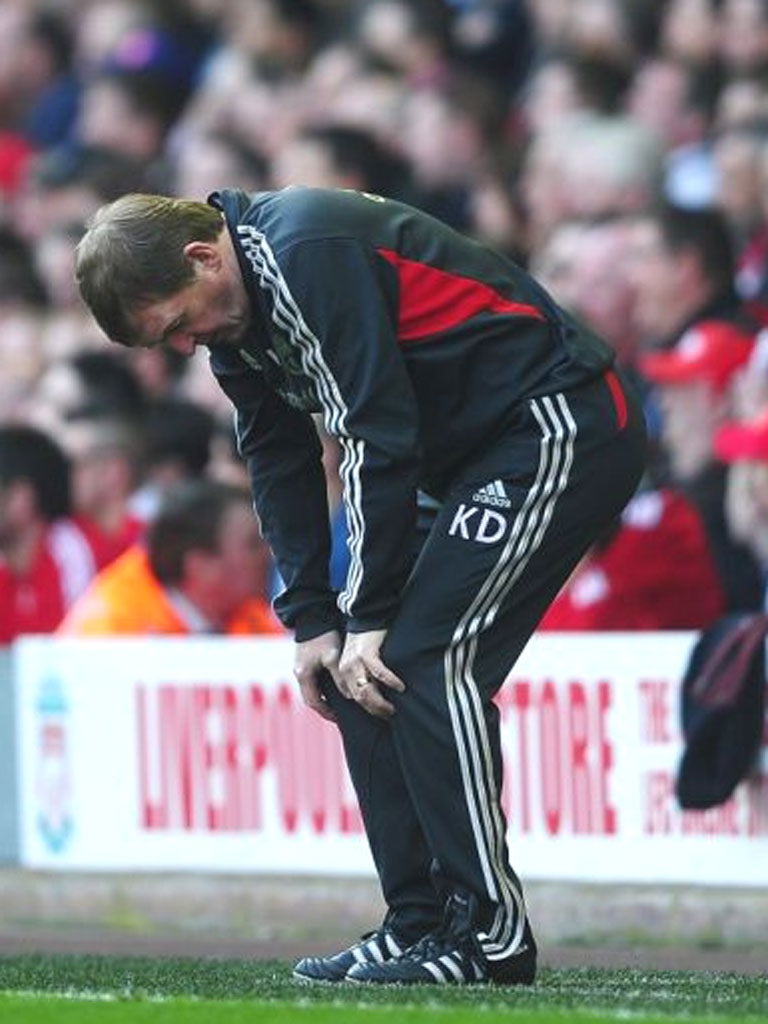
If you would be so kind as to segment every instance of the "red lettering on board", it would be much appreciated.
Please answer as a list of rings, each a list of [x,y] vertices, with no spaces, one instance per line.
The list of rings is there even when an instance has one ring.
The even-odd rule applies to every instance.
[[[609,801],[608,781],[614,765],[613,747],[607,722],[607,715],[613,701],[611,683],[602,680],[597,686],[597,743],[599,754],[597,773],[598,786],[597,793],[597,801],[599,812],[599,820],[596,832],[608,835],[617,834],[617,811]]]
[[[136,713],[141,827],[151,831],[175,829],[217,832],[257,830],[264,825],[266,775],[270,777],[282,826],[291,833],[305,826],[320,834],[332,831],[347,834],[362,832],[361,816],[346,780],[339,734],[305,708],[288,682],[270,692],[255,683],[245,686],[222,684],[136,686]]]
[[[669,771],[647,771],[644,780],[644,804],[643,829],[646,835],[668,835],[672,830],[672,815],[673,781]]]
[[[640,703],[640,737],[643,742],[649,744],[663,744],[671,742],[673,738],[671,729],[670,696],[671,685],[668,680],[645,679],[638,682],[638,696]]]
[[[551,681],[547,681],[544,685],[540,700],[539,715],[539,741],[543,815],[547,831],[552,835],[557,835],[560,831],[562,812],[562,783],[561,776],[559,711],[555,687]]]
[[[584,684],[573,682],[568,687],[569,697],[568,705],[569,721],[570,763],[572,818],[572,829],[575,834],[587,834],[592,832],[590,818],[592,809],[591,774],[588,762],[589,737],[587,699]]]
[[[614,834],[617,829],[617,812],[610,799],[610,785],[614,762],[613,745],[610,738],[609,713],[612,703],[612,686],[606,681],[571,680],[556,685],[552,680],[540,681],[513,679],[496,696],[505,730],[504,737],[509,749],[505,752],[504,807],[514,830],[524,835],[542,829],[549,834]]]
[[[765,797],[768,793],[768,784],[765,776],[756,775],[751,777],[724,803],[705,810],[683,810],[679,805],[675,792],[675,773],[667,769],[647,771],[642,778],[644,807],[643,820],[643,833],[652,836],[665,836],[674,835],[712,837],[760,836],[768,834],[768,826]]]

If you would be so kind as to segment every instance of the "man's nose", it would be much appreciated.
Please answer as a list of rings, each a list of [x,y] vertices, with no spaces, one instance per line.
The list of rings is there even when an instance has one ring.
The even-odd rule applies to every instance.
[[[172,336],[168,341],[168,347],[174,350],[181,355],[188,357],[194,355],[196,349],[197,343],[193,335],[186,333],[179,333]]]

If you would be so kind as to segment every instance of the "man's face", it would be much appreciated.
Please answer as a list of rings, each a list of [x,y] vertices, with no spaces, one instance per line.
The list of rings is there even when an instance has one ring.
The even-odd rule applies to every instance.
[[[12,534],[10,520],[9,508],[10,502],[9,489],[9,485],[0,481],[0,552],[9,543]]]
[[[240,604],[248,598],[265,594],[269,560],[269,552],[260,534],[257,521],[248,503],[232,503],[224,515],[219,533],[219,541],[216,551],[206,556],[207,587],[212,605],[224,621]]]
[[[133,318],[136,330],[136,347],[153,348],[159,346],[171,348],[185,356],[192,356],[198,346],[225,345],[236,346],[240,344],[248,328],[250,313],[248,300],[237,265],[228,259],[223,259],[215,244],[193,243],[196,255],[192,257],[195,274],[193,282],[171,296],[146,303],[135,312]]]
[[[360,187],[363,182],[349,180],[347,175],[334,168],[331,150],[320,140],[299,137],[289,141],[278,151],[273,162],[272,174],[274,187],[279,189],[294,184],[302,184],[317,187]]]
[[[665,246],[660,230],[651,219],[639,221],[634,229],[631,249],[630,270],[631,281],[635,294],[634,319],[636,328],[648,337],[662,337],[675,329],[678,322],[678,309],[680,285],[677,261]]]
[[[98,517],[109,510],[110,514],[122,502],[127,500],[134,486],[132,459],[124,440],[118,436],[112,426],[99,420],[77,419],[60,424],[58,438],[71,463],[71,482],[72,504],[77,513]]]
[[[0,480],[0,552],[16,543],[19,538],[23,536],[30,524],[38,517],[34,510],[35,502],[33,487],[28,481],[21,479],[16,479],[4,483]]]
[[[659,389],[659,403],[662,414],[662,439],[669,458],[673,475],[679,481],[691,480],[706,468],[713,458],[713,434],[721,419],[721,402],[709,383],[701,379],[684,383],[663,385]]]
[[[687,69],[685,65],[668,60],[658,59],[647,63],[636,75],[630,91],[628,103],[631,114],[670,145],[677,145],[688,114],[686,106]]]
[[[725,507],[726,520],[732,537],[747,545],[763,567],[768,566],[768,463],[748,460],[736,462],[728,467]]]

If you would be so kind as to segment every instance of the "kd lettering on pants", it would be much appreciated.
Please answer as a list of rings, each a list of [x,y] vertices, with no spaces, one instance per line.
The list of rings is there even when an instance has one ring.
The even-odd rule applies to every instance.
[[[471,540],[487,544],[496,543],[504,537],[508,529],[508,522],[507,517],[492,509],[481,509],[461,503],[448,530],[449,536],[456,536],[466,540]]]

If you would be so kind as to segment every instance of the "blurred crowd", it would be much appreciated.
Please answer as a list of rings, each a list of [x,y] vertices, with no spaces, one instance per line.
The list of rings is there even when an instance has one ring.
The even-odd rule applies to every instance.
[[[624,515],[584,560],[544,620],[546,629],[684,629],[704,627],[725,611],[763,608],[768,564],[768,0],[55,0],[0,0],[0,644],[26,632],[276,632],[268,601],[278,584],[259,536],[241,517],[245,478],[232,441],[231,412],[200,355],[188,361],[160,349],[133,352],[108,345],[79,302],[72,274],[73,248],[96,208],[128,191],[147,191],[201,198],[222,185],[258,190],[302,184],[371,190],[421,207],[528,266],[556,297],[608,340],[643,394],[651,435],[649,473]],[[344,524],[333,443],[324,437],[335,538],[333,576],[339,583],[345,567]],[[120,616],[128,596],[152,615]]]

